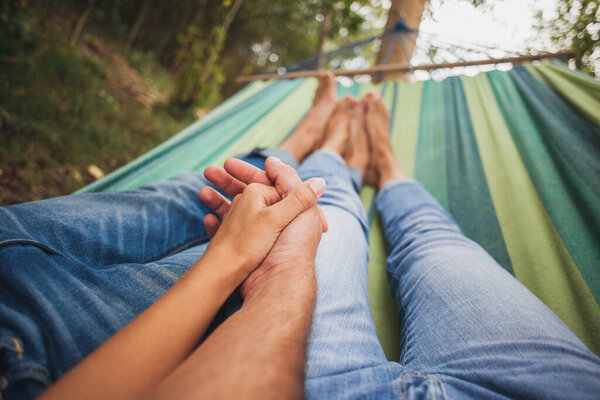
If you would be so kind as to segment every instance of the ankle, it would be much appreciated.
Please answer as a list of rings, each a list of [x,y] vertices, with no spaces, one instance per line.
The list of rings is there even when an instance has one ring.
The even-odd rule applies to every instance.
[[[328,141],[329,142],[324,142],[319,148],[319,150],[325,150],[333,152],[340,155],[341,157],[343,154],[343,143]]]
[[[379,189],[383,188],[386,183],[390,181],[394,181],[404,179],[406,179],[406,176],[400,168],[397,163],[392,153],[381,155],[378,159],[376,167],[377,168],[378,184]]]

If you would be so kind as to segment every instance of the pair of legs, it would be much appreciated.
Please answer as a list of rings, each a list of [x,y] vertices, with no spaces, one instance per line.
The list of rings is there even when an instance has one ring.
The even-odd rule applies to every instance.
[[[464,237],[450,215],[415,181],[392,181],[377,195],[377,207],[382,217],[389,253],[387,270],[391,288],[399,309],[402,332],[399,362],[387,361],[378,341],[369,306],[367,279],[368,238],[366,228],[368,222],[357,195],[353,192],[349,177],[342,179],[345,169],[340,159],[325,153],[317,153],[300,168],[305,179],[315,173],[325,174],[329,191],[338,193],[348,204],[335,204],[324,199],[322,207],[328,219],[330,231],[323,237],[316,260],[318,290],[309,349],[306,387],[309,398],[333,397],[338,398],[502,398],[594,398],[600,391],[600,361],[545,305],[493,260],[479,245]],[[308,170],[308,165],[315,165],[327,165],[327,170]]]

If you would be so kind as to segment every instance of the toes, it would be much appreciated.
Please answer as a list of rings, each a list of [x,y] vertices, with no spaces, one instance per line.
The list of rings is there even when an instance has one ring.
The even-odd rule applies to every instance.
[[[335,76],[331,71],[327,71],[318,75],[318,86],[317,90],[320,94],[324,94],[330,92],[336,93],[335,92],[336,85],[335,80]]]
[[[343,113],[347,110],[347,106],[345,100],[346,99],[342,99],[337,101],[334,109],[333,114],[336,114]]]
[[[352,111],[359,103],[356,99],[350,96],[346,96],[337,102],[339,106],[347,111]]]
[[[322,100],[327,102],[328,105],[336,101],[337,97],[337,88],[334,75],[330,72],[326,72],[317,76],[318,84],[313,101],[313,105]]]
[[[380,102],[383,104],[382,96],[378,93],[369,92],[371,93],[367,93],[363,98],[362,101],[366,108],[367,107],[372,107],[373,104]]]
[[[387,119],[388,112],[384,102],[380,94],[376,93],[367,93],[363,98],[361,102],[363,111],[367,116],[376,115],[384,115]]]
[[[386,117],[387,120],[388,116],[388,113],[387,108],[381,98],[378,99],[378,100],[374,102],[374,108],[377,112]]]
[[[361,103],[356,99],[353,97],[347,96],[345,97],[347,100],[347,104],[349,108],[353,109]]]
[[[321,75],[320,74],[320,79],[324,86],[325,87],[330,87],[334,85],[335,85],[335,78],[334,74],[330,71],[326,71],[326,72]]]

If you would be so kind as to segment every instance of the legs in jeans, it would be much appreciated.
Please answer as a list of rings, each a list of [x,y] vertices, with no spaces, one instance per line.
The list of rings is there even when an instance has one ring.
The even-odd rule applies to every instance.
[[[449,397],[464,395],[475,398],[499,396],[518,398],[592,398],[600,392],[600,360],[537,298],[493,260],[481,247],[464,236],[450,215],[415,181],[388,183],[378,195],[377,207],[382,217],[389,246],[388,271],[393,294],[399,307],[402,329],[400,364],[409,369],[439,379]]]
[[[306,377],[306,392],[308,398],[379,397],[388,390],[388,384],[393,378],[388,373],[387,361],[377,337],[369,305],[367,282],[368,235],[368,220],[343,160],[339,155],[329,151],[314,152],[297,170],[303,179],[318,176],[326,179],[327,187],[319,202],[328,220],[329,231],[323,235],[315,262],[317,277],[317,297],[309,346]]]
[[[300,166],[299,172],[304,179],[315,176],[325,177],[327,184],[326,192],[320,202],[330,225],[330,231],[324,235],[316,259],[318,289],[309,348],[306,383],[307,397],[366,398],[435,397],[591,398],[600,391],[600,361],[545,305],[494,261],[479,245],[464,237],[450,215],[415,181],[404,181],[388,184],[377,197],[377,207],[382,216],[389,248],[388,271],[393,293],[399,306],[402,325],[401,358],[398,363],[386,360],[377,338],[369,306],[366,273],[368,248],[367,219],[341,158],[331,152],[316,152]]]
[[[34,397],[144,310],[172,286],[183,273],[201,257],[208,243],[202,220],[209,211],[198,198],[198,191],[207,184],[200,174],[187,172],[169,180],[147,184],[136,190],[114,193],[81,194],[0,208],[0,373],[8,382],[7,393],[14,392],[26,397]],[[235,293],[218,314],[209,332],[240,306],[241,300]],[[255,163],[265,162],[262,150],[247,154],[247,161]]]
[[[162,295],[203,253],[207,239],[202,224],[202,217],[208,210],[198,200],[198,191],[205,182],[198,174],[186,173],[170,180],[149,184],[135,191],[75,195],[0,208],[0,341],[2,345],[0,371],[7,383],[6,395],[13,391],[27,397],[33,397],[82,359]]]
[[[393,294],[398,304],[402,328],[400,362],[387,362],[376,337],[369,307],[366,279],[367,251],[366,218],[358,197],[351,187],[340,157],[329,152],[316,152],[298,169],[304,179],[314,176],[324,177],[329,185],[320,202],[330,224],[330,232],[324,235],[316,260],[318,290],[308,357],[306,388],[308,397],[367,398],[427,397],[432,398],[458,397],[477,398],[594,398],[600,391],[600,361],[545,305],[494,261],[481,247],[464,236],[450,215],[416,182],[405,179],[396,165],[387,134],[387,114],[381,112],[382,102],[372,98],[365,102],[381,119],[367,117],[372,149],[376,162],[371,178],[382,189],[375,200],[382,217],[389,246],[388,273]]]

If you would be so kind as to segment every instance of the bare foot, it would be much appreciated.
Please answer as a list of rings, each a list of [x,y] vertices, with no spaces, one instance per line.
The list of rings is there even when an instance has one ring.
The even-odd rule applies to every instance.
[[[292,134],[282,143],[280,147],[288,152],[301,162],[313,151],[320,146],[323,139],[324,131],[330,116],[336,104],[337,98],[337,94],[335,78],[333,74],[329,72],[318,77],[318,84],[313,102],[313,106],[296,128]]]
[[[330,117],[325,130],[324,140],[320,148],[336,152],[341,155],[345,154],[350,134],[350,123],[353,110],[359,105],[358,101],[350,97],[345,97],[338,101]]]
[[[352,111],[350,123],[350,134],[347,151],[344,155],[345,162],[348,166],[353,167],[361,171],[364,177],[365,176],[369,165],[370,157],[370,150],[369,139],[365,130],[364,117],[364,107],[360,103]]]
[[[368,184],[375,186],[381,189],[388,181],[402,179],[406,177],[399,167],[394,156],[389,136],[389,116],[386,108],[380,96],[373,93],[368,93],[363,99],[361,103],[364,109],[365,114],[364,118],[365,124],[365,128],[368,134],[369,142],[371,151],[370,164],[364,180]]]

